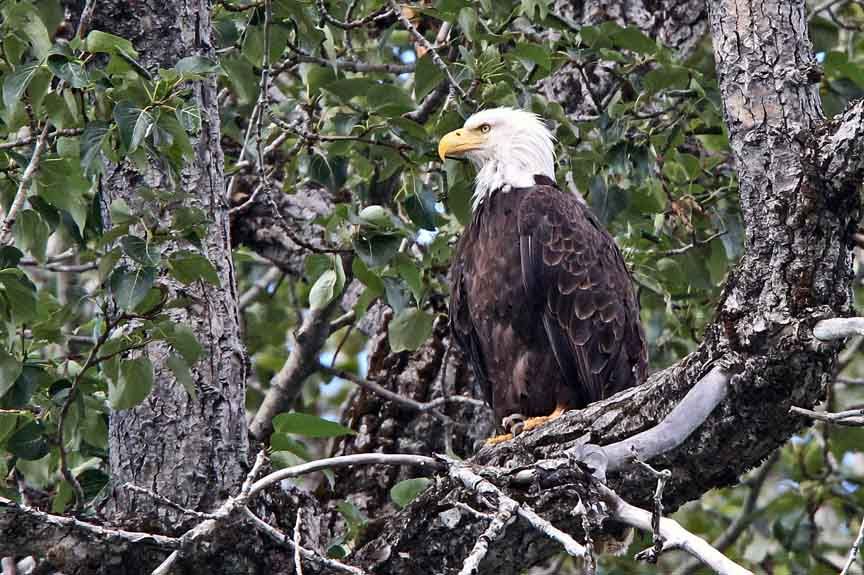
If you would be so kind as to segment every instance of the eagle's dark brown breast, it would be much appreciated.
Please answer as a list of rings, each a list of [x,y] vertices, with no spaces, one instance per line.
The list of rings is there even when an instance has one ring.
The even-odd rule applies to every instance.
[[[450,325],[456,340],[467,355],[498,421],[515,412],[531,417],[550,414],[558,404],[573,410],[643,382],[648,359],[633,284],[616,244],[588,208],[575,197],[541,181],[535,187],[496,191],[478,207],[458,244],[451,271]]]

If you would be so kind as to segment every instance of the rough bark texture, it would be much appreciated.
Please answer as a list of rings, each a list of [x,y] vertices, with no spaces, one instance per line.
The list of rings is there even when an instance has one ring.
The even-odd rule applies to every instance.
[[[191,327],[205,351],[205,358],[193,368],[198,396],[192,399],[165,364],[169,351],[164,344],[153,344],[145,350],[156,368],[154,390],[144,403],[133,409],[110,414],[110,464],[114,487],[107,515],[116,523],[169,532],[180,528],[178,513],[146,496],[119,487],[126,482],[142,486],[191,509],[209,510],[235,490],[243,480],[248,448],[244,406],[246,360],[241,342],[224,181],[215,80],[192,83],[193,96],[202,113],[202,131],[192,140],[196,155],[188,160],[181,179],[186,204],[207,212],[209,221],[203,249],[219,274],[220,286],[185,286],[165,274],[157,280],[174,298],[181,295],[191,300],[191,305],[169,311],[172,321]],[[195,54],[211,54],[210,2],[206,0],[129,2],[118,0],[100,2],[94,27],[131,39],[148,69],[173,66],[180,58]],[[153,207],[137,193],[141,186],[166,189],[172,185],[167,175],[155,166],[145,174],[139,174],[130,164],[109,166],[102,185],[107,202],[123,197],[136,214],[170,222],[170,212],[153,214]],[[180,246],[169,245],[163,258]]]

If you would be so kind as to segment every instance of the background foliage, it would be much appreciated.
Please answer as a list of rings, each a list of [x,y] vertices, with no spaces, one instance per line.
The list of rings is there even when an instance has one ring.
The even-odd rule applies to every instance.
[[[553,13],[547,0],[465,2],[444,0],[400,10],[407,27],[379,0],[273,2],[271,14],[260,4],[222,1],[213,8],[218,60],[190,56],[166,70],[144,70],[130,41],[96,30],[74,39],[59,1],[8,0],[0,5],[0,197],[10,234],[0,253],[0,493],[19,500],[24,493],[55,513],[69,510],[75,498],[61,471],[61,455],[90,499],[106,484],[107,413],[145,400],[153,380],[153,363],[133,351],[154,340],[166,340],[174,353],[167,364],[190,394],[197,393],[192,373],[205,352],[187,327],[166,321],[163,311],[190,302],[167,298],[156,280],[164,270],[185,284],[219,282],[200,245],[208,214],[183,204],[182,167],[201,122],[185,81],[216,74],[229,198],[239,219],[261,198],[274,207],[283,193],[322,200],[329,208],[313,222],[321,240],[305,251],[302,272],[279,267],[246,245],[235,250],[247,348],[254,369],[246,404],[253,413],[295,342],[292,335],[309,313],[334,306],[351,315],[327,340],[320,361],[363,376],[366,364],[364,314],[385,304],[393,313],[388,336],[392,351],[416,349],[446,313],[447,269],[455,239],[468,219],[473,173],[465,163],[437,161],[436,140],[479,108],[505,105],[532,109],[555,126],[559,185],[584,196],[620,244],[638,287],[653,369],[665,366],[694,349],[744,238],[708,39],[684,61],[637,30],[606,22],[582,28]],[[836,573],[864,512],[861,430],[817,427],[794,440],[739,487],[709,494],[677,513],[687,528],[710,539],[725,535],[733,559],[771,573]],[[839,2],[812,15],[811,37],[825,72],[820,83],[827,116],[864,94],[864,11],[859,3]],[[292,412],[277,416],[272,444],[282,465],[325,455],[327,438],[349,432],[335,421],[353,384],[318,372],[307,378]],[[107,160],[129,162],[143,170],[154,160],[174,178],[168,189],[140,189],[155,207],[151,214],[133,214],[122,201],[104,205],[98,188]],[[589,93],[592,113],[576,116],[572,100],[548,100],[550,74],[565,67],[577,70],[589,87],[599,75],[615,78],[609,91]],[[844,355],[845,374],[828,392],[832,411],[864,403],[857,340]],[[636,566],[629,557],[603,559],[606,573],[685,570],[680,557],[665,557],[663,567]],[[333,553],[347,551],[366,520],[346,503],[348,531]],[[403,506],[424,484],[413,480],[391,494]],[[551,563],[547,572],[572,572],[564,558]],[[279,219],[285,233],[309,221]],[[180,242],[181,251],[162,251],[167,241]],[[27,200],[15,208],[19,188]],[[437,63],[429,45],[444,57]]]

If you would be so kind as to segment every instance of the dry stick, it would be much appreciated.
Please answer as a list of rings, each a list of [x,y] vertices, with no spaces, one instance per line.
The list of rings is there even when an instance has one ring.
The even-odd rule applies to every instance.
[[[76,31],[75,36],[79,38],[84,39],[89,27],[89,25],[95,11],[96,4],[96,0],[87,0],[83,10],[82,11]]]
[[[493,516],[491,521],[486,529],[477,540],[472,550],[466,558],[458,575],[473,575],[478,572],[480,563],[488,553],[490,544],[496,541],[501,537],[517,511],[519,506],[513,499],[506,499],[499,504],[499,511]]]
[[[343,21],[336,18],[327,11],[324,0],[316,0],[317,9],[324,21],[328,23],[344,30],[348,30],[365,26],[369,24],[374,24],[376,20],[381,20],[389,18],[391,10],[380,9],[360,19],[352,21]]]
[[[345,71],[361,73],[376,72],[380,72],[396,74],[402,74],[413,73],[416,67],[415,64],[373,63],[348,60],[342,59],[330,60],[325,58],[303,53],[298,53],[295,58],[300,62],[313,63]]]
[[[0,245],[6,246],[11,242],[12,236],[12,228],[15,222],[18,213],[21,209],[26,199],[27,191],[28,187],[38,168],[43,153],[45,149],[48,136],[49,122],[46,121],[35,147],[29,162],[22,176],[13,201],[0,227]]]
[[[647,463],[637,458],[636,463],[640,465],[651,473],[657,480],[657,484],[654,496],[654,509],[652,515],[652,520],[653,548],[642,552],[637,555],[637,559],[642,558],[646,559],[650,563],[656,563],[660,555],[663,551],[664,543],[664,539],[660,531],[660,524],[663,512],[662,497],[663,491],[666,483],[671,476],[671,471],[667,469],[660,471],[657,470]]]
[[[296,513],[296,518],[294,530],[294,559],[296,575],[303,575],[300,550],[301,544],[301,535],[300,531],[301,525],[302,508],[298,507]]]
[[[778,461],[780,454],[779,450],[775,450],[773,454],[766,461],[751,480],[747,481],[749,488],[748,496],[739,514],[717,538],[710,544],[722,553],[735,542],[759,514],[763,509],[756,509],[760,493],[774,465]],[[700,566],[700,560],[690,558],[675,571],[672,575],[688,575],[696,571]]]
[[[248,428],[253,436],[260,440],[268,438],[272,431],[272,419],[279,413],[286,410],[300,391],[302,384],[318,367],[318,356],[329,334],[329,318],[333,309],[340,304],[341,298],[337,297],[324,307],[310,310],[303,319],[302,325],[296,333],[293,346],[284,364],[271,380],[269,389]]]
[[[31,135],[9,142],[0,143],[0,150],[10,149],[30,145],[38,138]],[[83,128],[66,128],[64,129],[54,130],[48,134],[48,138],[54,138],[62,136],[77,136],[83,133]]]
[[[172,508],[182,513],[202,519],[212,519],[214,516],[208,513],[204,513],[183,507],[183,506],[159,494],[152,491],[125,481],[121,487],[150,497],[164,506]]]
[[[548,537],[561,543],[567,553],[575,557],[587,557],[587,549],[569,535],[558,529],[537,514],[526,504],[519,504],[507,496],[495,485],[475,473],[465,464],[443,456],[437,457],[449,465],[449,474],[451,478],[459,480],[465,487],[481,496],[481,498],[488,498],[496,500],[499,507],[510,502],[516,505],[517,513],[530,524]]]
[[[84,364],[74,379],[60,412],[58,423],[58,446],[61,474],[70,485],[76,497],[76,509],[81,509],[84,503],[85,496],[82,487],[68,466],[67,456],[64,441],[64,423],[71,405],[84,374],[92,367],[107,358],[98,356],[99,352],[123,317],[122,315],[106,322],[105,330],[99,337],[89,352]]]
[[[864,426],[864,408],[856,409],[833,413],[831,412],[817,412],[801,408],[796,406],[791,406],[790,412],[828,423],[845,426],[856,427]]]
[[[0,496],[0,511],[11,510],[38,519],[41,524],[64,528],[67,534],[63,537],[69,537],[73,530],[88,532],[105,539],[113,538],[135,544],[136,543],[146,542],[166,548],[173,549],[180,545],[180,539],[167,536],[142,532],[136,532],[110,528],[82,521],[72,517],[61,516],[49,514],[30,507],[20,505],[14,501]]]
[[[199,538],[207,536],[215,530],[219,522],[229,517],[240,507],[245,507],[245,503],[249,496],[249,490],[255,478],[266,460],[266,452],[260,451],[252,468],[245,479],[239,495],[235,498],[229,498],[207,519],[185,533],[180,538],[180,548],[172,552],[157,568],[152,571],[152,575],[167,575],[181,555],[181,550]]]
[[[353,383],[389,400],[422,413],[426,412],[445,423],[450,421],[449,417],[435,409],[448,402],[464,403],[484,408],[486,404],[481,400],[464,396],[450,396],[437,398],[428,402],[420,402],[411,398],[403,396],[388,389],[373,381],[342,370],[333,368],[319,363],[317,370],[332,377],[337,377]]]
[[[367,575],[364,571],[360,569],[320,555],[311,550],[301,547],[294,546],[294,542],[279,530],[264,521],[254,514],[249,508],[245,506],[241,508],[241,512],[245,517],[251,521],[253,525],[278,543],[292,547],[305,559],[309,562],[314,562],[330,569],[326,573],[339,572],[348,573],[352,575]]]
[[[703,539],[691,533],[682,527],[678,522],[668,518],[662,518],[660,522],[660,532],[664,540],[663,550],[682,549],[698,559],[707,566],[720,575],[754,575],[750,571],[733,562]],[[629,504],[604,484],[596,481],[596,486],[609,506],[613,519],[645,531],[652,530],[652,513]]]
[[[444,74],[453,89],[467,102],[473,105],[476,103],[473,100],[461,87],[452,75],[448,67],[436,50],[403,13],[401,9],[395,0],[389,0],[390,5],[395,14],[402,24],[416,40],[421,45],[431,54],[432,59],[435,64]]]
[[[366,453],[353,455],[339,456],[313,461],[273,472],[252,484],[249,494],[250,499],[265,488],[288,478],[336,467],[343,467],[355,465],[370,465],[375,464],[416,466],[429,469],[437,469],[441,467],[441,461],[431,457],[407,454]]]
[[[238,306],[242,310],[254,303],[260,294],[266,290],[274,282],[280,279],[285,274],[282,270],[275,266],[273,266],[246,291],[240,296]]]
[[[857,536],[851,548],[846,562],[840,575],[848,575],[852,566],[856,559],[860,548],[864,539],[864,517],[862,517]]]

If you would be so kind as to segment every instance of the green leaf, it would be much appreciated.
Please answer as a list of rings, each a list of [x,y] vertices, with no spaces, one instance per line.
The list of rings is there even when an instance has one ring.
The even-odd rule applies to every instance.
[[[274,417],[273,422],[274,429],[280,433],[291,433],[308,437],[324,438],[329,437],[335,437],[347,435],[354,435],[354,431],[335,422],[304,413],[296,412],[285,412]]]
[[[32,461],[40,459],[48,453],[49,449],[48,443],[44,438],[45,427],[41,422],[35,421],[30,421],[20,428],[10,436],[6,444],[6,448],[9,452],[18,457],[25,460]]]
[[[129,57],[136,57],[139,55],[129,40],[112,34],[96,30],[92,30],[87,36],[85,44],[87,52],[99,53],[99,52],[112,54],[121,53]]]
[[[184,325],[177,325],[166,339],[171,345],[183,358],[187,362],[189,366],[194,366],[201,357],[203,353],[203,349],[191,328]]]
[[[120,366],[120,375],[118,381],[114,383],[109,381],[109,388],[108,399],[112,409],[121,410],[129,409],[139,404],[150,394],[153,384],[153,366],[148,358],[143,356],[134,359],[122,360]]]
[[[215,286],[220,285],[218,274],[212,264],[203,255],[190,251],[180,251],[173,254],[169,259],[169,263],[172,275],[179,281],[186,284],[201,280]]]
[[[336,295],[336,285],[338,280],[336,272],[330,268],[321,274],[311,288],[309,294],[309,304],[311,309],[315,310],[323,308],[333,300]]]
[[[198,55],[184,57],[175,64],[174,69],[184,75],[203,75],[221,72],[218,62],[207,57]]]
[[[197,400],[197,391],[193,377],[188,363],[182,358],[176,355],[172,355],[167,359],[166,364],[173,373],[176,379],[185,389],[193,401]]]
[[[122,310],[131,311],[144,300],[155,281],[156,271],[154,267],[141,267],[131,270],[123,266],[115,269],[111,276],[109,283],[111,292],[117,304]]]
[[[17,267],[24,254],[20,250],[13,246],[4,246],[0,248],[0,269],[13,268]]]
[[[141,110],[136,119],[128,147],[128,152],[131,154],[142,144],[149,134],[154,123],[154,119],[152,114],[145,110]]]
[[[477,23],[477,14],[475,9],[471,7],[466,7],[459,10],[458,23],[462,31],[470,42],[475,42]]]
[[[90,82],[88,73],[84,67],[80,62],[70,59],[62,54],[51,54],[47,60],[47,66],[55,76],[63,80],[71,87],[77,89],[85,88]]]
[[[83,234],[90,208],[90,199],[87,195],[91,188],[91,182],[83,175],[81,163],[71,158],[47,158],[41,163],[38,175],[35,181],[34,189],[38,195],[55,208],[65,211],[71,215],[80,233]]]
[[[419,102],[435,87],[443,80],[444,76],[442,71],[434,62],[430,52],[421,57],[417,62],[415,67],[414,94],[415,99]]]
[[[400,508],[404,508],[414,500],[418,495],[427,489],[431,482],[430,478],[414,478],[401,481],[392,487],[390,491],[390,499]]]
[[[0,347],[0,398],[2,398],[6,393],[15,383],[22,371],[22,365],[20,361],[2,347]]]
[[[23,96],[26,89],[36,74],[40,67],[38,64],[32,64],[21,68],[4,79],[3,88],[3,98],[6,106],[10,106],[18,102]]]
[[[156,247],[139,237],[132,235],[122,237],[120,243],[124,253],[134,261],[144,266],[157,266],[161,259],[161,255]]]
[[[46,255],[47,242],[51,232],[49,225],[45,222],[38,212],[28,209],[20,212],[14,223],[13,230],[16,243],[26,251],[31,253],[34,258],[40,262],[44,262]]]
[[[428,338],[431,334],[434,320],[434,316],[416,308],[411,307],[403,310],[395,316],[389,325],[388,338],[392,352],[413,351],[420,347]]]
[[[543,70],[548,72],[551,68],[551,58],[550,51],[546,48],[538,44],[528,43],[517,43],[511,53],[524,62],[522,63],[526,69],[530,69],[531,65],[526,65],[525,62],[532,63],[536,65]]]
[[[657,50],[657,46],[656,42],[646,35],[639,29],[631,26],[629,26],[612,33],[611,35],[615,43],[622,48],[628,49],[641,54],[654,54]]]
[[[8,302],[12,318],[16,325],[30,321],[36,317],[36,287],[22,271],[15,269],[0,270],[0,285]]]
[[[125,149],[129,150],[131,146],[134,131],[137,124],[138,117],[142,114],[142,110],[129,100],[123,100],[114,107],[113,117],[117,125],[121,142]]]
[[[386,234],[376,234],[363,237],[358,237],[353,240],[353,246],[358,255],[369,268],[381,267],[387,264],[398,251],[402,241],[402,238],[396,235]]]

